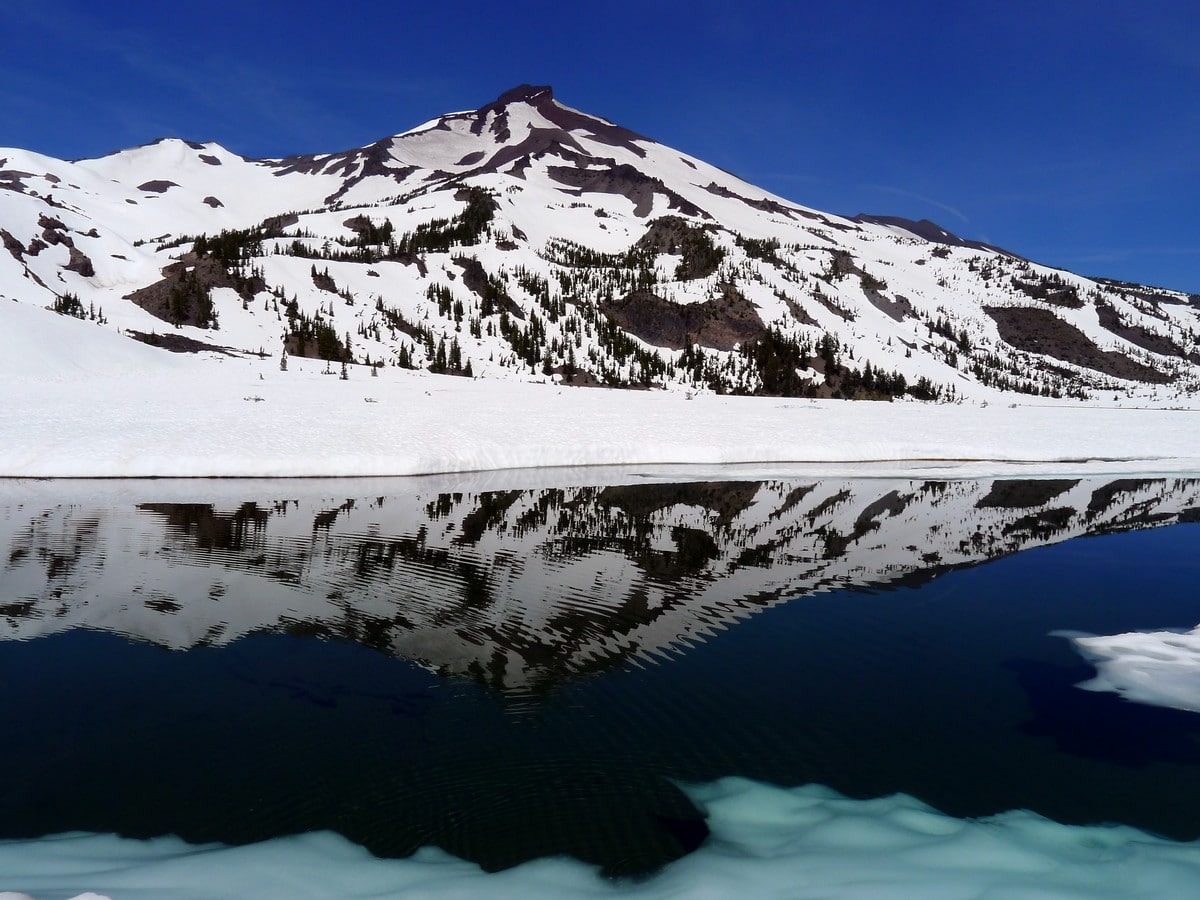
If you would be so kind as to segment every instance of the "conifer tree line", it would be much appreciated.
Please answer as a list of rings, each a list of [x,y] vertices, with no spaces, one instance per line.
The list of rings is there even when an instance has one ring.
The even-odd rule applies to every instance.
[[[313,287],[335,295],[351,307],[358,301],[337,265],[393,262],[420,269],[423,305],[384,300],[388,284],[354,319],[359,345],[392,344],[361,361],[454,374],[474,374],[482,363],[551,379],[574,380],[581,374],[604,385],[649,387],[679,382],[724,393],[807,397],[957,399],[953,382],[937,383],[926,375],[910,380],[895,366],[859,358],[829,329],[826,311],[851,326],[864,299],[898,318],[906,314],[925,327],[920,350],[977,382],[1002,389],[1052,397],[1085,395],[1086,376],[1065,368],[1022,365],[1020,354],[993,351],[976,326],[944,311],[916,314],[906,298],[894,296],[881,272],[865,270],[848,252],[836,247],[784,243],[669,214],[650,221],[642,236],[618,251],[601,251],[565,238],[551,238],[538,251],[539,263],[498,264],[494,248],[514,250],[507,228],[497,226],[498,194],[482,187],[459,189],[460,211],[399,232],[389,218],[361,211],[345,221],[346,235],[319,237],[304,229],[284,227],[282,216],[256,227],[193,238],[194,257],[219,262],[244,300],[266,287],[261,262],[268,253],[310,258]],[[750,287],[763,286],[789,310],[731,349],[717,349],[692,335],[680,351],[648,343],[635,326],[621,327],[611,313],[613,303],[648,293],[667,305],[737,294],[745,302]],[[314,310],[274,288],[288,352],[339,362],[355,362],[351,332],[336,327],[331,299]],[[1059,307],[1082,304],[1077,287],[1055,273],[1039,274],[1022,260],[978,256],[967,263],[973,276],[1010,286],[1012,295]],[[216,329],[219,320],[204,280],[186,272],[172,288],[169,305],[172,320]],[[1148,350],[1167,346],[1183,357],[1197,335],[1163,339],[1143,329]],[[1136,337],[1140,333],[1113,308],[1108,320]],[[910,358],[919,345],[904,339],[899,355]],[[928,255],[944,259],[949,251],[935,245]],[[478,255],[470,249],[485,244],[493,248]]]

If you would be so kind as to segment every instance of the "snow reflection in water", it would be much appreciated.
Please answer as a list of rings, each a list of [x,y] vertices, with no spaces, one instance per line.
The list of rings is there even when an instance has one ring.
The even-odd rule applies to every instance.
[[[303,483],[270,483],[257,498],[205,502],[203,483],[191,498],[157,484],[121,488],[123,502],[44,503],[35,490],[0,508],[5,561],[0,594],[0,715],[23,735],[0,750],[7,771],[24,774],[0,800],[0,835],[16,838],[79,830],[243,844],[301,832],[335,831],[385,857],[433,844],[494,870],[548,854],[571,854],[612,874],[646,872],[713,842],[703,804],[677,786],[737,775],[785,785],[818,783],[861,798],[907,793],[953,817],[1029,809],[1066,823],[1125,822],[1182,840],[1200,836],[1200,778],[1192,717],[1076,690],[1091,673],[1051,631],[1065,627],[1110,634],[1162,626],[1189,628],[1200,618],[1183,586],[1197,566],[1178,546],[1195,525],[1066,545],[962,572],[953,570],[1072,538],[1196,519],[1200,481],[1151,479],[942,482],[825,479],[468,491],[402,491],[330,500]],[[1121,561],[1126,553],[1143,561],[1136,573]]]

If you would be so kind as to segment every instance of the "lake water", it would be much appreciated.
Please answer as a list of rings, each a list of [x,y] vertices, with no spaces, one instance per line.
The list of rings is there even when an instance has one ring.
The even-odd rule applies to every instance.
[[[556,488],[551,473],[530,473],[494,488],[434,479],[331,482],[10,482],[0,492],[0,838],[27,852],[44,836],[80,832],[144,839],[173,835],[191,844],[248,845],[292,835],[334,832],[377,857],[397,858],[431,846],[495,872],[541,857],[571,856],[622,890],[651,890],[675,860],[712,851],[717,842],[705,792],[731,776],[864,802],[903,794],[929,821],[974,820],[1020,809],[1063,826],[1129,825],[1194,854],[1200,834],[1200,714],[1200,667],[1186,635],[1200,620],[1200,479],[1101,478],[951,480],[802,478],[666,483],[630,472]],[[1160,632],[1148,677],[1176,699],[1081,688],[1112,658],[1074,638]],[[55,891],[110,889],[102,871],[86,870],[83,885],[5,867],[0,851],[0,888],[58,897]],[[846,847],[865,832],[846,829]]]

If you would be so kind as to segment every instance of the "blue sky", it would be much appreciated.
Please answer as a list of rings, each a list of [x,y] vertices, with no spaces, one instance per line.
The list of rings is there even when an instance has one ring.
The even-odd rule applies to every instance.
[[[1196,0],[990,3],[778,2],[458,2],[446,4],[291,2],[45,2],[37,6],[0,0],[0,143],[67,158],[94,156],[164,136],[216,141],[248,157],[330,151],[359,146],[452,110],[475,108],[520,82],[553,84],[558,99],[707,160],[785,197],[825,210],[930,218],[952,231],[1080,272],[1200,291],[1200,4]]]

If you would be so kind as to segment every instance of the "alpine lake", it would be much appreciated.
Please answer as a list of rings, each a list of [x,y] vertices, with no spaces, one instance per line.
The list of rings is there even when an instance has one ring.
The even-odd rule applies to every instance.
[[[1103,661],[1083,650],[1080,637],[1161,632],[1185,637],[1200,621],[1200,477],[1123,476],[924,480],[917,478],[750,477],[717,469],[670,479],[628,471],[534,471],[497,476],[315,481],[11,481],[0,488],[0,842],[81,832],[237,846],[313,832],[334,832],[380,858],[402,858],[430,846],[494,872],[546,857],[573,857],[612,883],[641,884],[713,840],[705,810],[687,788],[734,776],[781,787],[820,785],[855,801],[905,794],[945,816],[975,820],[1019,809],[1067,826],[1126,825],[1175,843],[1200,839],[1200,715],[1185,703],[1148,703],[1097,683]],[[1190,671],[1192,696],[1200,709],[1200,665]],[[1190,677],[1183,647],[1173,679]]]

